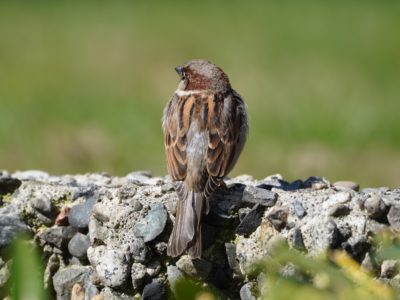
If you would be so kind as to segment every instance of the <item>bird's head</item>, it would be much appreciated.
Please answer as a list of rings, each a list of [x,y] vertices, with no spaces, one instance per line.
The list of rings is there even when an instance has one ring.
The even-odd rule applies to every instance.
[[[223,70],[214,64],[206,60],[196,59],[197,60],[192,60],[182,65],[175,68],[176,71],[179,75],[181,80],[178,87],[178,90],[183,91],[200,91],[221,92],[225,92],[231,89],[230,85],[229,80],[227,76],[223,71]]]

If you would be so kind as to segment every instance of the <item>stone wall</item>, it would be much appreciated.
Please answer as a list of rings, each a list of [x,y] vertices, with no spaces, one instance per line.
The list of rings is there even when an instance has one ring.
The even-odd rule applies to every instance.
[[[17,232],[28,232],[41,248],[46,262],[45,285],[57,299],[70,299],[72,294],[77,299],[130,299],[134,296],[146,299],[162,299],[174,290],[174,284],[181,276],[193,276],[213,286],[224,296],[234,299],[254,299],[255,282],[249,281],[247,274],[249,267],[254,260],[268,255],[271,244],[277,240],[287,240],[290,247],[315,255],[327,249],[343,248],[355,259],[366,267],[375,271],[378,277],[398,280],[395,262],[386,261],[381,266],[372,264],[369,253],[373,234],[382,229],[400,230],[400,190],[391,190],[387,188],[366,188],[359,191],[358,185],[352,182],[339,182],[332,184],[323,178],[309,178],[288,183],[279,175],[270,176],[260,181],[244,175],[227,180],[227,188],[213,195],[210,213],[203,219],[203,259],[193,261],[186,255],[176,259],[166,257],[166,246],[174,219],[177,198],[167,177],[152,177],[148,172],[135,172],[123,177],[112,177],[106,174],[96,174],[52,176],[40,171],[29,171],[10,174],[4,171],[0,175],[0,250],[6,248]],[[0,287],[4,286],[9,276],[9,264],[0,257]]]

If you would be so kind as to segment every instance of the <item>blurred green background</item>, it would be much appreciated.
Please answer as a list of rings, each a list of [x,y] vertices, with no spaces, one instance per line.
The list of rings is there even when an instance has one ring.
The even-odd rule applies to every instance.
[[[107,1],[4,1],[0,3],[0,168],[11,170],[37,168],[57,174],[96,171],[106,171],[116,175],[123,175],[133,170],[148,169],[159,175],[166,173],[160,118],[163,108],[177,86],[178,78],[172,68],[192,58],[206,58],[221,66],[229,76],[234,87],[247,101],[250,118],[250,138],[233,174],[248,173],[260,178],[279,172],[288,180],[316,175],[324,176],[331,180],[352,179],[364,186],[400,186],[400,5],[399,1],[204,1],[193,3],[182,1],[167,2]]]

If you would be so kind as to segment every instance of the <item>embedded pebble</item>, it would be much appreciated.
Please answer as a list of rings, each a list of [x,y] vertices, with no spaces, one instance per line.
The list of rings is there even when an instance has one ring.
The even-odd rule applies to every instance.
[[[166,299],[166,294],[164,286],[161,282],[155,280],[145,286],[143,290],[142,297],[143,300],[162,300]]]
[[[240,235],[249,235],[257,229],[257,228],[261,223],[262,215],[264,211],[264,207],[259,204],[256,204],[246,215],[240,223],[238,227],[236,229],[236,233]]]
[[[375,194],[372,194],[364,201],[363,205],[368,214],[369,217],[376,219],[376,218],[380,218],[387,213],[388,209],[388,208],[382,199],[379,194],[373,193]]]
[[[336,181],[338,182],[333,183],[333,185],[336,189],[341,190],[350,190],[359,191],[359,184],[355,183],[357,182],[349,181]]]
[[[382,262],[381,269],[381,277],[386,278],[392,278],[398,273],[399,269],[399,262],[395,260],[386,260]]]
[[[242,201],[246,203],[253,204],[259,204],[263,206],[269,207],[274,206],[277,200],[278,196],[277,194],[266,189],[252,186],[246,186],[243,192]]]
[[[86,200],[83,204],[74,205],[70,210],[68,220],[69,220],[69,224],[75,228],[79,229],[83,229],[88,227],[89,222],[93,207],[96,203],[98,198],[94,197],[90,197],[90,198]]]
[[[80,259],[85,259],[87,256],[87,249],[89,248],[90,244],[90,240],[88,236],[78,232],[72,238],[69,242],[68,247],[69,253],[74,256]]]
[[[307,214],[306,211],[303,206],[301,202],[299,201],[294,201],[293,204],[293,208],[296,215],[298,217],[301,219],[302,218]]]
[[[210,273],[212,268],[212,264],[209,262],[203,259],[193,259],[193,260],[187,255],[183,255],[176,263],[176,265],[181,271],[190,276],[197,277],[204,279],[208,277]]]
[[[157,203],[152,206],[150,210],[144,219],[140,222],[135,225],[133,229],[134,235],[139,238],[143,238],[145,243],[153,240],[162,233],[165,227],[168,216],[167,212],[163,204]]]
[[[387,218],[390,224],[394,230],[399,231],[400,231],[400,206],[391,206],[387,215]]]

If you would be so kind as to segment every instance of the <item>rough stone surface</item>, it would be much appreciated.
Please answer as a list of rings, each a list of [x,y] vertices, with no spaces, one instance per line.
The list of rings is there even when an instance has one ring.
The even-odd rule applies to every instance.
[[[144,279],[146,275],[146,266],[140,263],[133,263],[131,267],[131,273],[132,285],[135,290],[138,291],[141,287],[143,283]]]
[[[350,181],[338,181],[332,184],[336,188],[342,190],[340,189],[348,190],[346,189],[357,191],[359,191],[359,186],[356,182]]]
[[[177,196],[168,177],[153,177],[147,172],[134,172],[122,177],[113,177],[105,173],[56,176],[40,171],[25,171],[12,174],[2,171],[0,178],[0,249],[9,245],[15,235],[21,232],[29,233],[42,251],[46,267],[44,277],[45,287],[53,289],[58,299],[70,299],[72,289],[75,285],[76,297],[81,296],[84,288],[86,299],[130,299],[134,298],[158,299],[168,285],[173,291],[177,279],[187,276],[202,280],[205,284],[218,288],[223,298],[236,299],[252,299],[259,297],[254,280],[249,274],[253,261],[273,254],[277,244],[283,243],[312,257],[330,249],[343,249],[380,280],[393,284],[399,283],[398,262],[374,260],[372,238],[376,232],[387,229],[394,231],[400,231],[400,189],[380,188],[365,188],[360,191],[356,183],[350,182],[330,184],[325,178],[311,176],[304,180],[300,179],[289,182],[279,175],[272,175],[258,181],[246,174],[226,180],[226,188],[219,189],[210,198],[210,213],[202,218],[203,254],[202,259],[191,260],[186,254],[176,258],[166,257],[166,247],[175,217]],[[0,256],[0,283],[7,281],[11,259]],[[293,272],[289,267],[285,272]]]
[[[369,217],[376,219],[380,218],[386,214],[388,210],[388,207],[384,202],[379,194],[375,193],[373,193],[364,201],[363,205],[368,214]]]
[[[306,212],[301,202],[299,201],[294,201],[293,203],[293,207],[295,215],[301,219],[302,218],[306,215]]]
[[[275,229],[279,230],[283,229],[286,225],[287,224],[288,212],[286,208],[278,207],[273,209],[268,213],[267,218],[271,223],[274,227]]]
[[[259,204],[263,206],[269,207],[274,206],[277,200],[277,194],[266,189],[252,186],[246,186],[243,193],[242,201],[246,203],[255,204]]]
[[[183,273],[178,269],[178,267],[172,265],[168,265],[167,270],[167,278],[170,288],[171,286],[172,292],[175,292],[175,285],[177,281],[184,277]]]
[[[339,203],[338,203],[334,205],[329,209],[329,215],[333,217],[340,217],[346,215],[350,212],[350,208],[346,205]]]
[[[59,300],[69,300],[71,297],[71,292],[74,285],[78,283],[78,284],[83,285],[85,276],[88,271],[88,267],[80,266],[71,266],[66,268],[62,269],[55,273],[53,280],[53,285],[56,292],[57,298]]]
[[[157,236],[161,234],[165,227],[168,216],[167,211],[163,205],[163,204],[158,203],[153,205],[148,213],[145,218],[134,226],[133,230],[136,237],[145,239],[144,242],[148,242],[154,240]]]
[[[386,260],[382,262],[381,269],[381,277],[386,278],[393,278],[398,272],[399,266],[399,262],[395,260]]]
[[[164,286],[161,282],[157,281],[152,281],[152,282],[146,285],[143,290],[142,297],[143,300],[162,300],[166,299],[166,295]]]
[[[0,210],[0,249],[5,247],[9,245],[18,233],[27,233],[30,231],[28,225],[24,224],[18,215],[14,213],[1,213],[6,210]]]
[[[256,284],[253,282],[248,282],[241,287],[240,292],[240,299],[243,300],[256,300],[256,297],[252,294],[254,294],[253,290],[255,289]]]
[[[72,238],[69,242],[68,247],[69,253],[74,256],[80,259],[84,259],[87,258],[87,249],[88,249],[90,245],[90,241],[88,236],[78,232]]]
[[[1,176],[0,174],[0,195],[10,194],[14,192],[15,190],[19,188],[22,183],[19,179],[8,176]]]
[[[399,231],[400,231],[400,205],[398,206],[392,205],[387,215],[387,218],[390,224],[394,230]]]
[[[100,246],[95,248],[89,248],[87,252],[89,261],[95,269],[99,277],[103,284],[112,288],[118,288],[123,287],[126,283],[130,272],[129,265],[126,257],[126,253],[120,250],[116,249],[108,249],[104,246]]]
[[[203,259],[193,259],[193,260],[187,255],[183,255],[176,263],[176,265],[181,271],[190,276],[197,277],[204,279],[208,277],[210,273],[212,268],[212,264],[209,262]]]
[[[11,265],[11,261],[10,261],[6,263],[0,258],[0,288],[3,288],[6,284],[11,274],[10,271]]]
[[[92,210],[94,205],[97,201],[97,198],[93,196],[88,199],[82,204],[78,204],[73,206],[70,211],[69,214],[69,224],[75,228],[82,229],[87,228],[88,226]]]
[[[240,235],[249,235],[256,230],[261,223],[262,216],[264,209],[264,207],[259,204],[256,204],[246,215],[236,229],[236,233]]]
[[[75,235],[76,231],[76,229],[75,229],[70,226],[66,227],[62,226],[58,227],[53,227],[47,230],[44,234],[44,240],[48,243],[62,250],[66,248],[71,238]]]

